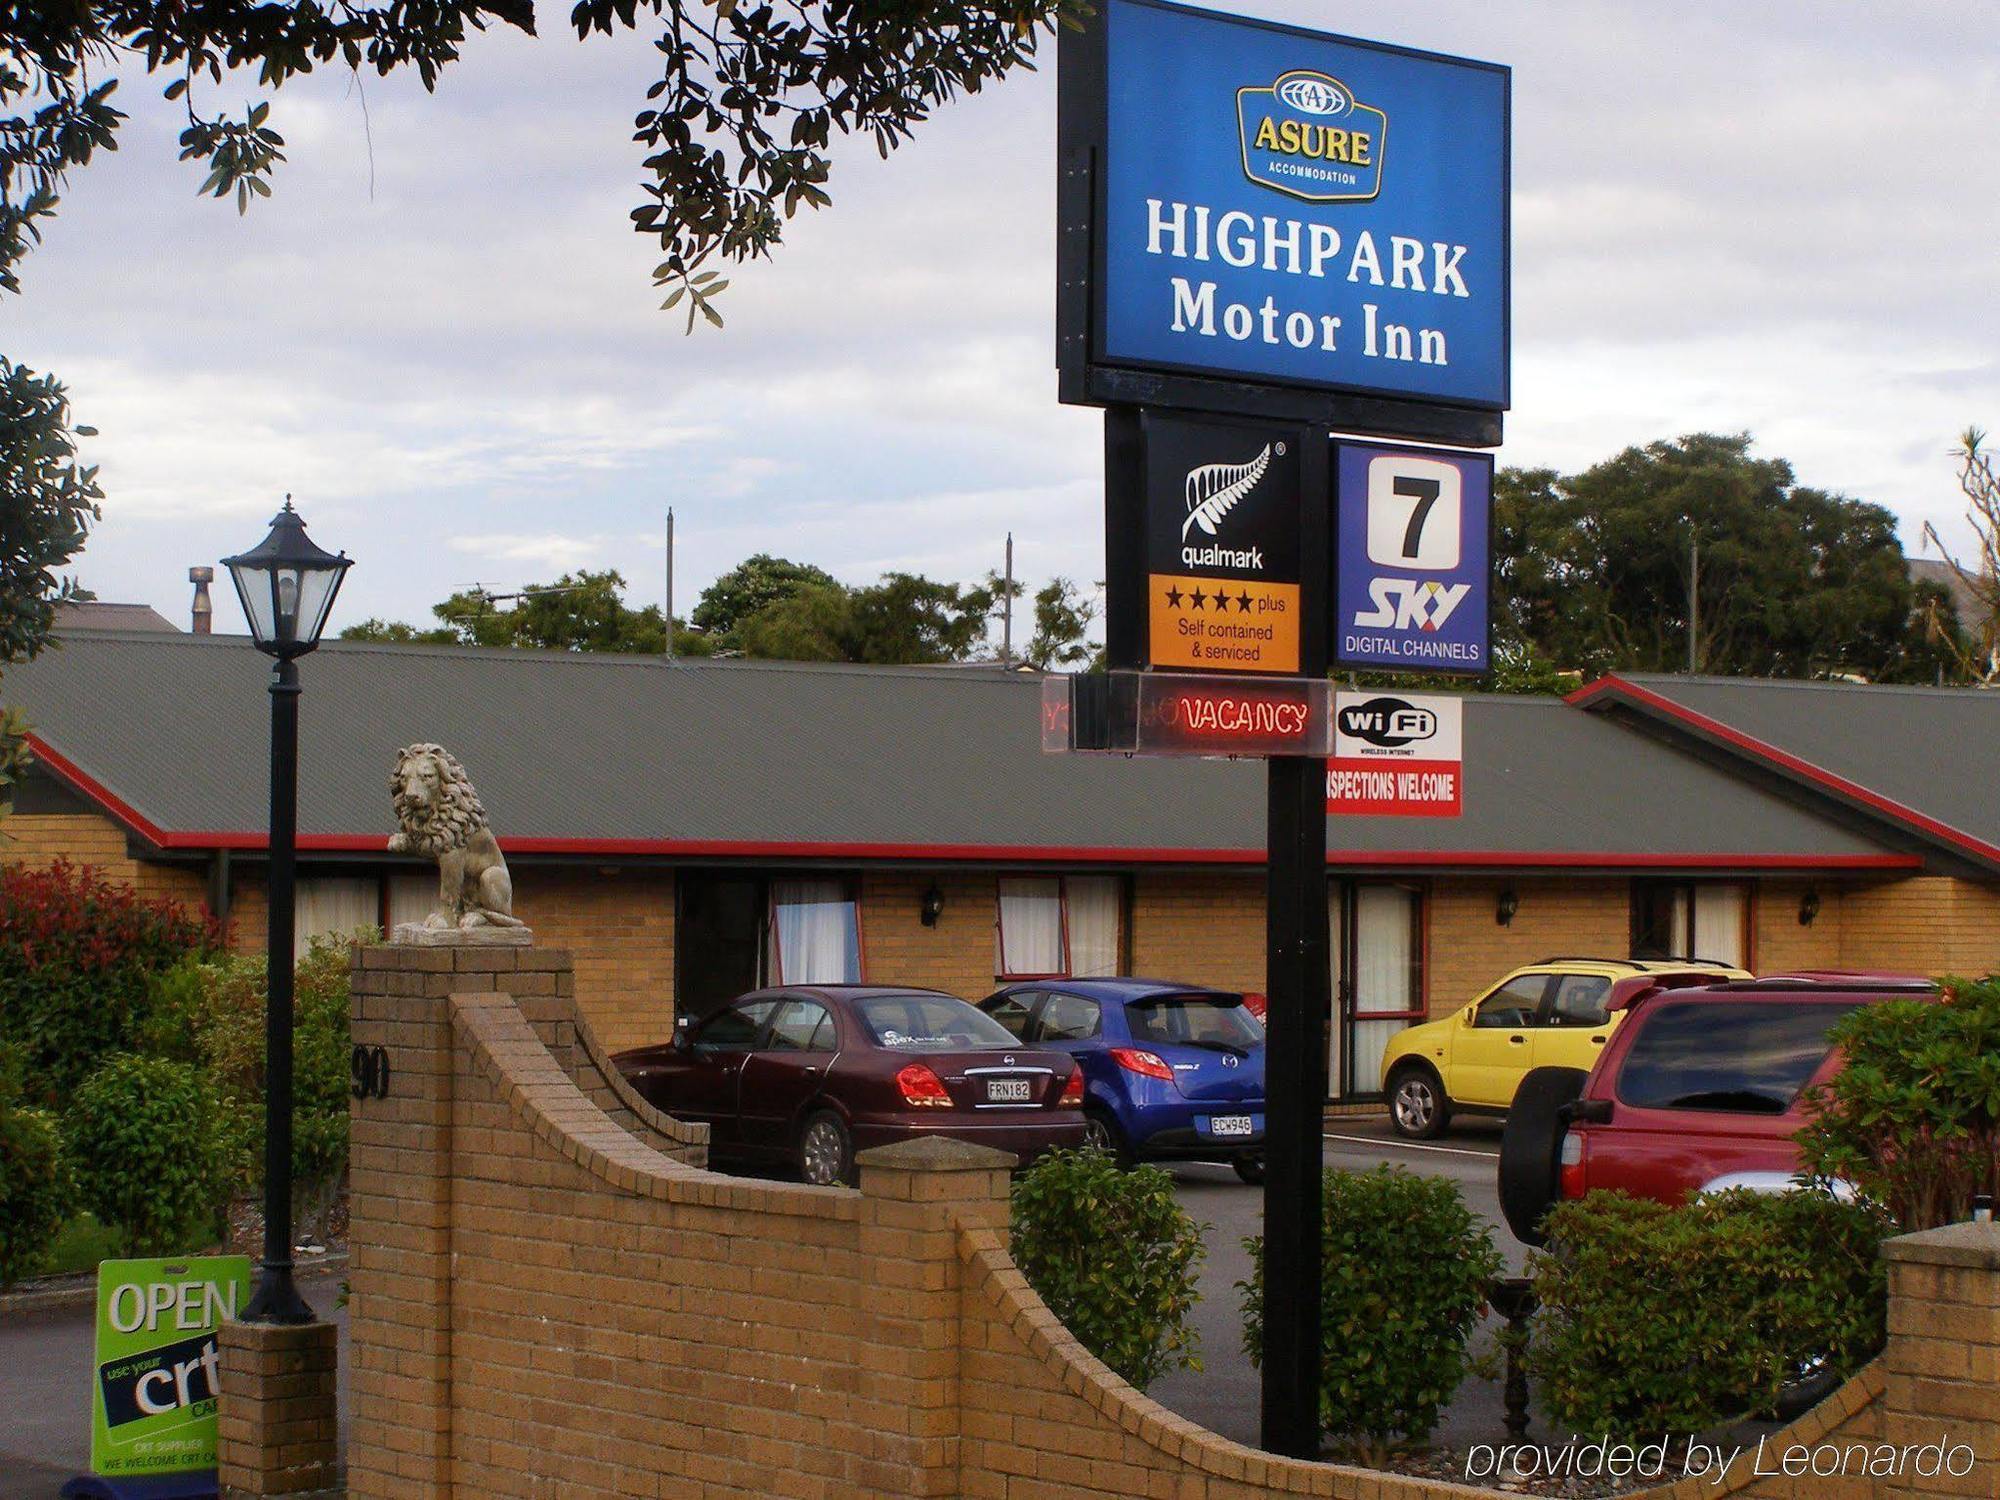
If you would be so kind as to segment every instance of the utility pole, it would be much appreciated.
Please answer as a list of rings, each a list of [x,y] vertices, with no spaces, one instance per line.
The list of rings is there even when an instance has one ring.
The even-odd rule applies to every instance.
[[[1691,676],[1699,671],[1699,572],[1700,566],[1698,533],[1691,537],[1688,597],[1688,671]]]
[[[1006,537],[1005,552],[1003,604],[1003,637],[1001,658],[1003,666],[1010,668],[1014,664],[1011,646],[1014,590],[1014,569],[1013,538],[1010,530]]]
[[[664,657],[671,663],[675,656],[674,633],[674,549],[675,545],[673,508],[668,506],[666,514],[665,551],[665,608]]]

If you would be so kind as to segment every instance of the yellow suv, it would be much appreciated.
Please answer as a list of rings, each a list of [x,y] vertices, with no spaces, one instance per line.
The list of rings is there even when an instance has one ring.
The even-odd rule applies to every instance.
[[[1393,1130],[1407,1139],[1426,1139],[1442,1132],[1454,1112],[1504,1115],[1523,1076],[1536,1067],[1568,1067],[1587,1073],[1625,1012],[1612,1008],[1613,986],[1620,980],[1645,978],[1657,983],[1702,983],[1751,977],[1745,971],[1716,963],[1681,960],[1644,961],[1561,956],[1515,969],[1457,1014],[1400,1031],[1386,1049],[1382,1065]]]

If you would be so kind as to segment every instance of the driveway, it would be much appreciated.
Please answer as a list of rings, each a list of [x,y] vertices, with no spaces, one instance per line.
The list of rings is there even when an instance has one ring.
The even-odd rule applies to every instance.
[[[1168,1408],[1232,1439],[1255,1445],[1260,1431],[1260,1377],[1242,1348],[1241,1296],[1234,1284],[1249,1277],[1250,1261],[1240,1242],[1262,1229],[1262,1189],[1243,1186],[1228,1167],[1181,1163],[1171,1167],[1182,1203],[1196,1218],[1211,1225],[1195,1320],[1201,1335],[1202,1371],[1179,1371],[1162,1378],[1147,1393]],[[1359,1117],[1329,1122],[1323,1130],[1326,1165],[1364,1171],[1385,1162],[1456,1182],[1469,1207],[1491,1226],[1512,1274],[1519,1274],[1527,1250],[1507,1229],[1499,1209],[1496,1180],[1500,1123],[1477,1118],[1456,1123],[1443,1139],[1425,1143],[1403,1142],[1393,1135],[1385,1117]],[[1432,1440],[1443,1443],[1503,1435],[1500,1384],[1468,1375]],[[1489,1346],[1494,1325],[1490,1318],[1473,1337],[1475,1351]]]

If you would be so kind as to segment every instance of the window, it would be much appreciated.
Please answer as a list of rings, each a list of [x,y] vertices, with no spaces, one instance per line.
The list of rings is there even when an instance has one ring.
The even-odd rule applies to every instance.
[[[697,1031],[693,1044],[696,1051],[707,1053],[740,1053],[752,1050],[766,1020],[776,1005],[775,1000],[761,1000],[725,1009],[712,1017]]]
[[[988,1001],[981,1008],[1003,1026],[1016,1038],[1025,1038],[1026,1030],[1034,1005],[1040,997],[1037,992],[1027,991],[1004,995]]]
[[[857,1007],[869,1035],[878,1045],[900,1052],[946,1051],[970,1047],[1012,1047],[1017,1040],[995,1020],[963,1001],[948,996],[911,994],[869,998]]]
[[[1050,995],[1041,1016],[1037,1040],[1048,1042],[1070,1042],[1086,1040],[1099,1034],[1101,1019],[1097,1002],[1069,994],[1055,993]]]
[[[1553,1004],[1553,1024],[1560,1026],[1601,1026],[1610,1016],[1607,1007],[1611,984],[1610,979],[1594,976],[1570,975],[1559,978],[1556,985]]]
[[[773,1022],[768,1046],[771,1051],[821,1052],[835,1050],[835,1034],[832,1019],[825,1007],[815,1002],[794,999],[784,1002]]]
[[[1632,957],[1640,959],[1697,959],[1747,969],[1749,886],[1731,883],[1645,880],[1634,882],[1632,898]]]
[[[1329,914],[1337,1022],[1329,1031],[1329,1086],[1346,1098],[1381,1094],[1381,1059],[1395,1032],[1425,1019],[1423,973],[1424,893],[1419,887],[1393,883],[1334,881],[1329,882]]]
[[[996,938],[996,970],[1001,977],[1029,978],[1107,976],[1119,972],[1124,881],[1116,876],[1064,876],[1003,877],[999,880]]]
[[[358,929],[377,930],[381,920],[382,887],[379,877],[310,877],[296,881],[294,956],[304,956],[313,937],[346,937]]]
[[[1474,1027],[1492,1029],[1519,1029],[1534,1026],[1547,989],[1549,976],[1545,974],[1531,974],[1515,978],[1480,1002],[1474,1021]]]
[[[1642,1012],[1642,1028],[1626,1058],[1617,1083],[1618,1099],[1635,1107],[1772,1115],[1784,1113],[1829,1053],[1828,1030],[1856,1007],[1851,1003],[1792,1003],[1747,1001],[1724,1004],[1663,1004]]]
[[[772,983],[801,985],[859,983],[862,977],[858,905],[852,884],[839,878],[781,879],[771,882],[769,939]]]
[[[1184,1044],[1244,1052],[1264,1041],[1261,1026],[1236,997],[1197,995],[1154,996],[1126,1004],[1127,1022],[1134,1038],[1161,1044]]]

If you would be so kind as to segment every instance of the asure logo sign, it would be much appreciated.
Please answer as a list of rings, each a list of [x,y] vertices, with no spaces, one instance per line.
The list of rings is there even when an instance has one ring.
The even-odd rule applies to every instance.
[[[1239,88],[1236,98],[1244,174],[1254,183],[1311,202],[1366,201],[1380,193],[1387,118],[1385,111],[1359,103],[1350,89],[1336,77],[1315,70],[1297,69],[1282,74],[1269,86]]]

